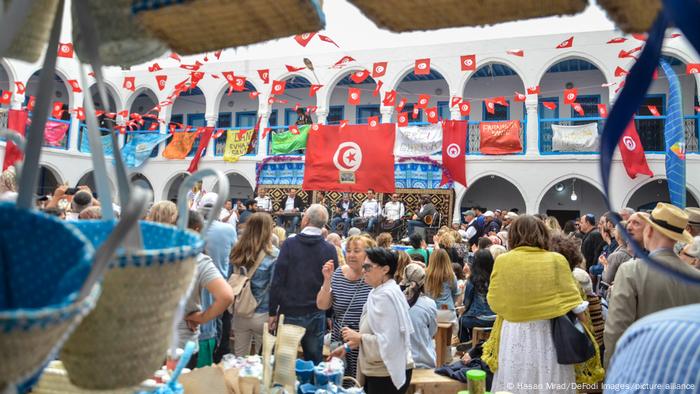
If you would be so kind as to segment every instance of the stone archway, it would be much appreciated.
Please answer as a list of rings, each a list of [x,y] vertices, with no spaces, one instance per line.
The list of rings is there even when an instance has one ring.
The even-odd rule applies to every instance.
[[[460,204],[460,208],[462,212],[475,207],[485,208],[489,210],[501,209],[506,211],[517,209],[520,214],[526,212],[526,204],[523,196],[518,187],[508,180],[497,175],[485,175],[470,184],[462,197]]]
[[[598,187],[581,178],[574,177],[570,177],[559,181],[550,187],[544,194],[540,200],[537,213],[541,213],[556,217],[562,224],[569,220],[576,218],[589,213],[599,216],[607,211],[605,200],[603,194]]]
[[[653,179],[643,184],[633,192],[625,204],[626,207],[630,207],[636,210],[650,210],[654,208],[658,202],[665,202],[670,203],[667,179],[662,178]],[[691,193],[687,188],[686,193],[686,207],[699,207],[698,198]]]
[[[54,170],[47,166],[41,164],[39,178],[37,186],[36,193],[39,196],[44,196],[48,195],[53,194],[56,188],[60,185],[62,181],[60,177]]]
[[[409,123],[413,123],[428,122],[423,109],[416,108],[416,105],[421,95],[429,95],[429,99],[424,108],[436,108],[438,113],[438,117],[442,119],[450,119],[451,117],[449,106],[450,95],[450,91],[448,83],[445,77],[438,71],[432,68],[428,75],[416,75],[413,69],[407,71],[396,87],[397,94],[396,103],[398,104],[402,98],[406,99],[407,103],[401,111],[408,114]],[[392,122],[397,122],[398,114],[395,110],[392,116]]]

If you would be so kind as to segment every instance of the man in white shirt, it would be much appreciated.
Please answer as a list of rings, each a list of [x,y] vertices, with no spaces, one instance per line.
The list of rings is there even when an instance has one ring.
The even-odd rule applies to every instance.
[[[391,197],[391,201],[385,204],[383,211],[383,216],[389,223],[393,223],[400,220],[404,216],[405,212],[405,208],[403,203],[399,199],[399,195],[395,192]]]
[[[370,233],[372,232],[381,212],[381,206],[379,202],[375,199],[375,195],[373,189],[369,189],[367,193],[367,199],[361,205],[359,218],[352,219],[352,225],[356,227],[359,219],[363,219],[368,221],[366,231]]]
[[[272,212],[272,203],[270,197],[266,195],[266,189],[262,188],[259,188],[258,195],[255,199],[257,203],[257,208],[258,212]]]

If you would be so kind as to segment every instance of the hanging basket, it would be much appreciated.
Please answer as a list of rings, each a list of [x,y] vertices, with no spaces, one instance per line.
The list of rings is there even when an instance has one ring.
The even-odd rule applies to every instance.
[[[576,14],[584,10],[588,4],[588,0],[491,0],[487,1],[479,0],[439,0],[435,1],[415,0],[348,0],[362,11],[364,15],[381,27],[397,32],[424,30],[469,26],[480,26],[539,17]]]
[[[131,12],[132,0],[88,0],[81,2],[74,2],[72,8],[73,21],[77,20],[76,7],[88,7],[88,13],[93,18],[99,39],[98,48],[101,61],[106,65],[119,66],[128,66],[144,63],[162,55],[167,49],[164,43],[150,35],[136,19]],[[81,38],[81,31],[78,23],[73,23],[73,39],[77,55],[82,61],[87,62]]]
[[[614,21],[617,27],[626,33],[644,33],[650,30],[653,23],[662,7],[661,0],[637,0],[633,1],[623,0],[598,0],[598,5],[603,8],[610,19]]]
[[[325,20],[319,0],[174,0],[170,1],[148,0],[133,0],[132,11],[144,27],[157,37],[168,44],[171,49],[181,54],[187,55],[246,45],[307,32],[314,32],[324,28]]]
[[[57,10],[58,0],[35,0],[26,19],[23,23],[7,52],[6,57],[17,59],[32,63],[36,62],[43,53],[50,34],[51,27]],[[10,0],[2,0],[5,11],[12,1]],[[14,0],[17,1],[28,1],[26,0]]]
[[[86,297],[77,301],[77,296],[90,272],[94,249],[84,236],[74,227],[54,217],[18,208],[13,203],[0,203],[0,222],[4,226],[0,234],[0,278],[4,281],[0,285],[0,353],[5,361],[0,364],[0,388],[8,385],[29,383],[54,355],[77,324],[95,305],[100,292],[100,286],[94,286]]]
[[[196,256],[203,250],[203,241],[198,234],[172,226],[149,222],[140,222],[145,248],[132,254],[121,254],[114,260],[102,283],[103,293],[95,309],[79,326],[63,348],[60,357],[72,383],[80,387],[90,389],[114,389],[135,386],[151,376],[163,363],[170,340],[175,316],[181,299],[185,296],[195,274]],[[81,221],[75,224],[96,246],[102,244],[115,224],[106,221]]]

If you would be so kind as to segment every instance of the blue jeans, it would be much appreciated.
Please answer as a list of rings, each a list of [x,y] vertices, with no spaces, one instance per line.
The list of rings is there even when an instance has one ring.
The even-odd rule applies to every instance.
[[[410,236],[414,233],[415,227],[420,227],[425,228],[426,224],[422,221],[416,220],[408,220],[407,225],[407,230],[408,236]],[[426,242],[428,242],[427,239]]]
[[[331,232],[335,232],[338,224],[342,222],[344,224],[343,235],[346,237],[351,224],[351,219],[349,218],[344,219],[341,217],[336,217],[331,220],[330,225],[331,229],[330,227]]]
[[[374,227],[377,222],[377,217],[370,217],[368,221],[368,223],[365,229],[366,232],[371,233],[373,232]],[[352,223],[353,227],[357,227],[355,223],[359,220],[363,219],[358,217],[359,218],[353,218]]]
[[[277,225],[284,228],[288,233],[292,233],[295,232],[298,227],[300,222],[300,218],[299,216],[295,216],[291,217],[292,218],[282,216],[278,216],[277,219]],[[292,225],[291,229],[287,227],[290,220],[292,221]]]
[[[459,324],[459,335],[460,342],[467,342],[471,341],[472,328],[476,327],[493,327],[494,321],[481,320],[480,318],[466,316],[462,315],[460,319]]]
[[[307,330],[301,340],[301,344],[305,360],[312,361],[317,364],[323,361],[323,341],[325,332],[326,318],[324,311],[319,311],[300,316],[293,316],[285,315],[283,323],[303,327]]]

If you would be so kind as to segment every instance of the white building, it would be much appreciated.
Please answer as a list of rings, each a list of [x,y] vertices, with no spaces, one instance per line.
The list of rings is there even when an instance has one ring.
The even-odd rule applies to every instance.
[[[419,94],[430,94],[430,107],[438,106],[442,118],[461,119],[459,107],[450,108],[449,99],[456,95],[472,102],[466,167],[468,187],[455,186],[456,205],[460,207],[519,208],[521,212],[551,212],[563,217],[590,212],[598,214],[604,211],[597,154],[551,152],[551,124],[568,124],[580,117],[564,101],[562,95],[565,87],[576,87],[587,115],[578,121],[603,124],[595,104],[605,104],[611,108],[622,77],[615,77],[616,66],[628,71],[634,59],[618,57],[621,52],[644,44],[631,36],[621,44],[606,44],[610,40],[621,35],[617,31],[577,33],[572,48],[555,49],[569,35],[554,35],[423,46],[384,48],[347,53],[339,51],[311,57],[316,71],[289,72],[285,66],[303,67],[303,52],[297,57],[257,59],[236,59],[226,50],[219,61],[209,54],[206,63],[201,55],[182,59],[182,65],[201,60],[206,75],[196,90],[177,98],[173,105],[164,107],[158,116],[167,122],[175,121],[196,126],[249,127],[262,115],[261,135],[265,125],[281,127],[295,122],[294,105],[318,107],[313,116],[315,122],[337,123],[341,118],[353,123],[365,123],[368,116],[380,115],[382,122],[396,122],[395,108],[383,106],[379,95],[372,97],[376,82],[371,78],[356,86],[348,77],[354,72],[372,68],[374,62],[388,61],[386,73],[382,78],[381,93],[393,89],[414,104]],[[614,207],[638,207],[668,198],[664,175],[663,126],[669,87],[662,71],[649,90],[646,102],[640,109],[637,125],[654,178],[628,179],[618,153],[613,167],[612,182]],[[176,84],[189,75],[176,60],[165,57],[127,70],[108,69],[107,80],[112,108],[143,114],[165,99]],[[700,199],[700,157],[698,153],[698,119],[694,109],[698,104],[697,74],[686,75],[686,65],[700,60],[683,37],[667,38],[663,52],[681,81],[687,141],[687,174],[688,206],[697,206]],[[66,182],[71,185],[88,182],[91,167],[89,154],[80,153],[80,125],[73,113],[69,134],[63,147],[44,149],[41,160],[44,168],[41,193],[48,193],[54,185]],[[212,142],[199,166],[223,170],[231,179],[231,197],[238,198],[252,195],[256,177],[256,164],[267,156],[269,137],[260,141],[256,154],[245,156],[236,164],[224,162],[221,157],[223,146]],[[492,156],[478,154],[478,121],[516,119],[522,122],[524,151],[520,154]],[[167,160],[159,156],[164,147],[160,146],[158,155],[133,174],[152,187],[156,200],[172,198],[191,160]],[[15,82],[25,82],[27,94],[13,96],[12,107],[19,107],[37,88],[39,65],[0,58],[0,90],[14,89]],[[78,79],[77,60],[59,58],[56,73],[55,101],[62,101],[70,108],[80,107],[88,90],[97,99],[95,85],[79,93],[73,93],[67,80]],[[268,104],[271,85],[263,83],[258,73],[259,69],[269,69],[269,80],[287,80],[286,93],[279,98],[288,100],[287,104]],[[248,91],[227,95],[228,84],[220,74],[226,70],[247,77],[247,87],[260,93],[257,98],[251,98]],[[495,116],[486,113],[482,99],[504,95],[511,104],[507,107],[498,106]],[[430,58],[431,73],[426,76],[413,75],[415,59]],[[461,71],[460,55],[476,54],[477,71]],[[362,105],[346,104],[348,87],[362,88]],[[526,88],[540,86],[540,95],[530,94],[524,103],[514,102],[514,92],[526,93]],[[125,76],[135,76],[136,88],[134,92],[121,88]],[[357,60],[342,68],[332,67],[345,54]],[[159,91],[155,74],[168,76],[166,89]],[[652,119],[645,104],[655,105],[662,115]],[[311,83],[323,85],[313,98],[308,95]],[[557,102],[556,110],[546,110],[541,101]],[[156,61],[163,71],[151,73],[147,67]],[[506,52],[515,48],[524,50],[524,57],[512,55]],[[571,200],[572,187],[579,198]]]

